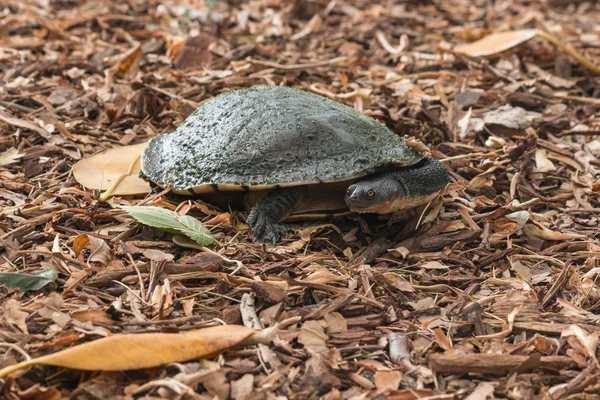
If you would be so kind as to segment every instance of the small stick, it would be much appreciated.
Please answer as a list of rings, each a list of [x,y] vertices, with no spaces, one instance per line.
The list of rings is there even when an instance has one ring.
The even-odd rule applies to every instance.
[[[346,61],[347,57],[338,57],[330,60],[311,63],[302,64],[298,64],[284,65],[272,62],[259,60],[249,60],[250,63],[256,65],[260,65],[282,70],[288,70],[286,71],[308,69],[335,64],[344,61]]]
[[[486,153],[481,152],[471,153],[465,154],[457,156],[444,158],[439,160],[441,162],[445,162],[457,160],[470,158],[477,157],[493,158],[504,152],[503,148]]]
[[[103,194],[99,196],[99,201],[104,202],[113,195],[113,193],[117,187],[121,182],[124,178],[131,175],[134,167],[140,158],[139,154],[130,164],[128,169],[126,173],[119,175],[116,179],[111,185]]]
[[[402,44],[397,48],[393,47],[388,41],[382,31],[378,30],[376,33],[376,37],[384,49],[392,55],[396,56],[397,55],[401,54],[404,50],[405,45],[404,47]]]
[[[567,44],[564,44],[558,40],[558,39],[544,31],[538,29],[537,36],[542,37],[568,54],[574,59],[592,72],[596,74],[600,74],[600,68],[585,57],[579,53],[571,46]]]
[[[429,359],[429,363],[432,369],[437,372],[457,374],[462,373],[475,373],[504,374],[520,366],[530,358],[526,356],[503,354],[433,354]],[[558,371],[570,368],[577,367],[577,363],[569,357],[565,356],[542,356],[537,367],[548,369],[554,369]],[[529,370],[534,369],[535,366],[529,366]]]
[[[389,356],[391,361],[400,366],[405,368],[406,372],[412,370],[415,368],[411,360],[411,356],[409,347],[410,345],[408,337],[404,333],[398,332],[392,332],[388,334],[389,350]]]

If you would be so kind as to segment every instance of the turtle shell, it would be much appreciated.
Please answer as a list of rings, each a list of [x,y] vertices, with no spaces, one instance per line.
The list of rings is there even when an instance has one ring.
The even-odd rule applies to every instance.
[[[405,144],[405,140],[377,121],[345,105],[315,94],[287,87],[258,86],[251,88],[226,92],[204,103],[171,134],[154,137],[144,149],[141,160],[141,169],[146,178],[162,187],[171,186],[176,193],[204,193],[216,191],[258,190],[326,182],[336,182],[356,179],[392,165],[399,166],[415,164],[425,156],[417,150]]]

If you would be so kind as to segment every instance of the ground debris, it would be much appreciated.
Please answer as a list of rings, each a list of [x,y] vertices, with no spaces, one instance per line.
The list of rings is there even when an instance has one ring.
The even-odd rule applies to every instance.
[[[597,399],[600,295],[600,205],[599,32],[600,5],[593,1],[387,1],[259,0],[255,1],[133,0],[128,2],[71,0],[5,3],[0,25],[0,271],[30,281],[46,270],[53,276],[37,286],[0,286],[0,368],[117,334],[182,333],[220,324],[239,325],[261,330],[257,340],[204,359],[139,370],[99,374],[42,365],[1,380],[5,398],[69,398],[313,399],[554,399]],[[80,171],[72,166],[102,151],[142,145],[154,135],[171,132],[203,102],[225,91],[257,85],[284,85],[311,91],[346,104],[382,122],[399,135],[409,135],[447,166],[452,181],[441,196],[415,212],[383,218],[363,215],[328,221],[293,221],[296,231],[276,247],[251,242],[244,210],[220,209],[202,201],[151,190],[134,175],[126,175],[113,204],[156,206],[193,217],[207,226],[215,242],[205,247],[191,245],[169,233],[140,224],[100,199],[116,178],[135,165],[135,151],[115,162],[106,156],[110,170],[93,164]],[[84,188],[74,178],[87,180]],[[104,355],[119,360],[120,354]]]

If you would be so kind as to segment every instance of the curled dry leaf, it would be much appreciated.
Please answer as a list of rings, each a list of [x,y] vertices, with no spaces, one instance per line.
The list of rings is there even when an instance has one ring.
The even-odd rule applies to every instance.
[[[409,147],[413,148],[418,151],[424,154],[428,154],[430,151],[428,147],[421,141],[413,137],[410,137],[405,140],[405,144]]]
[[[309,242],[313,234],[324,229],[329,228],[334,229],[337,233],[341,234],[341,233],[340,229],[336,226],[332,224],[322,224],[320,225],[316,225],[305,228],[298,231],[300,237],[303,241],[308,242]]]
[[[517,224],[517,229],[522,229],[528,221],[530,217],[530,213],[527,211],[518,211],[506,215],[506,219],[507,218],[516,222]]]
[[[3,313],[3,317],[8,324],[16,326],[20,330],[25,334],[29,333],[27,328],[26,319],[29,315],[29,313],[22,311],[21,306],[17,300],[13,299],[9,299],[2,304]]]
[[[553,231],[534,221],[530,220],[521,230],[528,235],[542,239],[547,240],[551,240],[555,241],[566,240],[582,239],[586,237],[586,236],[582,234],[572,233],[564,233]]]
[[[596,350],[597,352],[599,338],[597,333],[588,333],[580,327],[574,324],[561,333],[561,337],[565,337],[569,340],[569,344],[577,350],[581,354],[596,361]]]
[[[106,266],[111,256],[110,246],[103,240],[87,234],[80,234],[75,239],[73,245],[73,250],[78,258],[83,249],[89,245],[90,247],[90,255],[88,260],[88,264],[93,263],[97,263],[101,266]]]
[[[399,247],[394,249],[388,249],[388,251],[391,255],[395,257],[404,259],[408,256],[410,252],[406,247],[402,246]]]
[[[140,164],[139,157],[145,146],[145,142],[137,145],[119,147],[102,152],[81,160],[73,168],[73,175],[78,182],[87,189],[102,190],[107,190],[121,175],[126,175],[112,192],[113,195],[136,195],[145,194],[150,192],[150,184],[137,176],[140,170]],[[133,168],[129,171],[133,162]]]
[[[203,223],[206,226],[229,225],[231,225],[232,216],[231,213],[226,212],[228,213],[221,213],[217,215],[211,219]]]
[[[118,371],[148,368],[210,356],[216,354],[241,342],[253,333],[252,329],[237,325],[227,325],[177,333],[151,333],[115,335],[100,339],[76,346],[51,354],[12,365],[0,370],[0,377],[4,377],[20,369],[39,364],[84,370],[111,371]]]
[[[533,172],[544,172],[555,171],[556,169],[555,165],[548,159],[547,153],[545,149],[536,149],[535,156],[535,160],[536,166]]]

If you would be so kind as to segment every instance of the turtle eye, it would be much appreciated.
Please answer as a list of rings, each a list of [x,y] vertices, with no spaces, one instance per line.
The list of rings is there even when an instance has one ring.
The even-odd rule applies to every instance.
[[[375,191],[373,189],[369,189],[367,192],[367,196],[370,198],[371,198],[375,195]]]
[[[352,191],[353,190],[349,187],[346,192],[347,195],[351,195]]]

